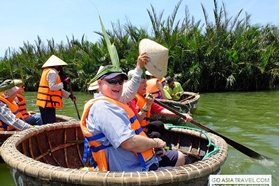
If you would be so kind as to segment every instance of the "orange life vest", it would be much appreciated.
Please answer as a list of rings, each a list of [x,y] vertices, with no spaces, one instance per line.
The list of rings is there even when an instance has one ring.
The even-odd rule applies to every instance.
[[[52,69],[50,68],[45,68],[47,69],[43,69],[42,75],[40,80],[39,89],[38,89],[36,105],[43,108],[47,107],[54,108],[62,108],[63,105],[62,100],[62,92],[61,90],[57,90],[53,91],[49,89],[47,78],[46,79],[48,72]],[[61,80],[58,74],[56,80],[56,83],[60,83],[61,81]],[[53,69],[51,70],[55,70],[55,71],[57,70]]]
[[[17,118],[18,118],[22,119],[22,115],[19,111],[18,105],[14,102],[16,101],[11,102],[4,98],[5,97],[0,96],[0,101],[7,105],[7,106],[16,117]],[[13,126],[3,122],[4,121],[0,121],[0,131],[9,131],[16,130]]]
[[[17,97],[19,102],[17,104],[19,108],[19,113],[20,111],[24,120],[28,118],[30,116],[28,112],[27,111],[26,104],[26,100],[24,96],[20,94],[17,94]]]
[[[158,99],[162,98],[162,94],[160,90],[158,89],[157,85],[157,81],[160,81],[156,78],[150,78],[152,79],[148,79],[146,82],[147,86],[146,89],[146,93],[148,93],[152,94],[154,98],[160,98]]]
[[[150,108],[146,114],[146,118],[145,116],[144,119],[140,122],[141,126],[145,132],[147,132],[147,128],[146,128],[149,123],[150,118],[151,114],[151,110]],[[143,108],[146,102],[144,97],[139,94],[137,94],[135,98],[136,98],[136,103],[137,105],[140,109]]]
[[[80,124],[82,132],[85,137],[85,146],[87,142],[87,146],[88,145],[90,149],[90,154],[88,150],[84,150],[84,161],[88,159],[88,155],[91,154],[92,157],[96,164],[93,166],[97,166],[100,171],[108,171],[108,166],[105,149],[112,145],[104,146],[97,140],[104,137],[104,134],[102,133],[97,134],[93,134],[88,130],[86,122],[87,117],[90,109],[93,104],[98,101],[103,100],[110,102],[119,106],[125,110],[131,123],[131,127],[135,132],[138,135],[146,136],[146,134],[144,133],[136,116],[129,106],[128,105],[112,99],[107,97],[102,96],[95,99],[92,99],[85,104],[84,111],[81,120],[81,124]],[[154,152],[152,148],[141,153],[137,153],[137,156],[144,170],[146,167],[145,162],[152,158],[154,156]]]

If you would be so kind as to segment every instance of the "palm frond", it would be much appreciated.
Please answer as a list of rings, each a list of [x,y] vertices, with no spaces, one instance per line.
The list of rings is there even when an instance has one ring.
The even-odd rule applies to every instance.
[[[110,57],[112,64],[113,65],[117,67],[120,67],[118,54],[116,48],[114,44],[111,44],[109,37],[105,29],[104,25],[100,16],[99,17],[99,18],[102,29],[103,36],[106,42],[107,47]]]

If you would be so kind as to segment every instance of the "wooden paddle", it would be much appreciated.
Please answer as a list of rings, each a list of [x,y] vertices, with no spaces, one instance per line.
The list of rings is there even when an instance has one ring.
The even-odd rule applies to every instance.
[[[79,120],[81,119],[79,113],[76,103],[76,101],[74,100],[72,100],[74,104],[77,115]],[[74,96],[72,89],[71,82],[69,84],[70,93]]]
[[[262,160],[266,159],[270,160],[272,158],[269,158],[256,152],[249,148],[226,137],[222,135],[217,132],[216,132],[194,120],[191,120],[193,121],[189,121],[193,124],[208,132],[210,132],[217,135],[221,137],[230,145],[239,151],[248,156],[255,159]],[[175,109],[155,99],[154,102],[169,110],[179,116],[183,118],[187,117],[183,114],[179,112]]]

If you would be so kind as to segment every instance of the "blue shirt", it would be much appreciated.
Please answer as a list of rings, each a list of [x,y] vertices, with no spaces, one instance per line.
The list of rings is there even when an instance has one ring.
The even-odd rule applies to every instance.
[[[132,137],[136,135],[134,131],[131,127],[129,119],[126,112],[123,109],[116,105],[104,100],[102,100],[95,103],[90,109],[89,114],[86,121],[89,131],[95,134],[102,133],[106,136],[99,141],[104,145],[108,145],[111,144],[111,147],[106,148],[106,156],[110,171],[142,171],[143,169],[137,156],[133,152],[125,150],[121,147],[121,143]],[[158,164],[158,159],[154,156],[152,159],[146,162],[147,168],[154,163]]]

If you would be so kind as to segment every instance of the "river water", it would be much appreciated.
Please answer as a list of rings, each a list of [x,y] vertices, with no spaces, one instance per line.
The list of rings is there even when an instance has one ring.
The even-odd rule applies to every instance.
[[[202,93],[199,101],[197,110],[193,115],[194,120],[231,139],[255,151],[272,159],[272,161],[261,161],[250,158],[229,145],[228,157],[222,168],[221,174],[231,174],[235,175],[246,174],[250,175],[255,174],[272,175],[272,185],[279,185],[279,97],[279,91],[264,91],[262,92],[240,92],[218,93]],[[1,185],[10,186],[15,185],[10,175],[9,170],[6,164],[2,163],[0,166],[0,175]],[[65,105],[63,110],[58,110],[56,113],[71,116],[77,118],[77,114],[74,106],[72,102],[68,100],[64,100]],[[77,101],[77,105],[80,115],[82,114],[83,104],[93,96],[87,93],[76,93]],[[26,93],[27,101],[30,110],[39,111],[35,106],[35,100],[36,93],[32,92]]]

